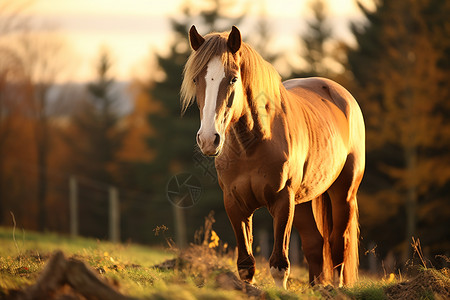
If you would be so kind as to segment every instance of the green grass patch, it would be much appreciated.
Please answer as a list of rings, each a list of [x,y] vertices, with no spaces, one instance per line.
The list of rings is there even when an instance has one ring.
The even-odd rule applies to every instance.
[[[174,257],[174,253],[166,249],[148,247],[132,244],[114,244],[109,242],[79,237],[75,238],[51,233],[41,234],[33,232],[27,232],[16,231],[14,237],[12,228],[0,228],[0,291],[5,292],[10,289],[19,289],[34,283],[38,275],[53,252],[57,250],[63,251],[66,256],[76,258],[83,261],[107,279],[120,284],[120,289],[133,296],[142,296],[148,294],[153,287],[171,276],[170,272],[162,272],[152,268],[153,265]]]
[[[342,289],[342,292],[353,299],[370,300],[382,300],[387,299],[385,295],[384,290],[387,284],[380,282],[373,282],[371,283],[359,284],[354,287]]]

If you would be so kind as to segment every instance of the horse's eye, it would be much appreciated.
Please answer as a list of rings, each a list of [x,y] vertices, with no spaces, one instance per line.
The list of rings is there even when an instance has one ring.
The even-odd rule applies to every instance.
[[[197,85],[197,79],[195,77],[193,80],[194,85]]]
[[[233,77],[230,81],[230,85],[232,85],[236,83],[238,79],[237,77]]]

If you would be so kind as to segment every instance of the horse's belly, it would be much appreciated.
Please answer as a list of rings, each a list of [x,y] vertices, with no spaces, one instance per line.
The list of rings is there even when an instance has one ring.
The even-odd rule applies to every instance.
[[[296,204],[297,204],[309,201],[323,194],[334,182],[339,175],[345,163],[347,154],[343,152],[342,154],[333,156],[333,159],[329,158],[319,159],[315,161],[306,161],[304,169],[304,174],[302,174],[302,179],[296,193]]]

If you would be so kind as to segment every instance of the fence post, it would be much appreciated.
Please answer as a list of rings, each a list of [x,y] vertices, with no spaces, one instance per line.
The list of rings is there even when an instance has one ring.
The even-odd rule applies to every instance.
[[[181,249],[185,248],[187,244],[186,235],[185,213],[183,209],[183,208],[180,207],[176,205],[172,205],[174,214],[175,224],[175,228],[176,232],[175,233],[177,246]]]
[[[111,186],[109,189],[109,237],[111,242],[116,243],[120,241],[120,223],[119,206],[119,202],[118,191],[116,187]]]
[[[72,237],[74,237],[78,236],[78,187],[76,177],[72,175],[69,180],[69,195],[70,225],[70,233]]]

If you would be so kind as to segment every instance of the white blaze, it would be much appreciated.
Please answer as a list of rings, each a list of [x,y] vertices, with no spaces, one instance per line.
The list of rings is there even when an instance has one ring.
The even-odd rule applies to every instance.
[[[210,60],[207,67],[207,72],[205,78],[206,83],[205,96],[205,104],[203,108],[202,116],[201,125],[199,132],[203,134],[208,134],[212,135],[217,132],[215,126],[216,110],[216,106],[219,88],[221,82],[225,75],[224,67],[220,58],[217,56]]]

